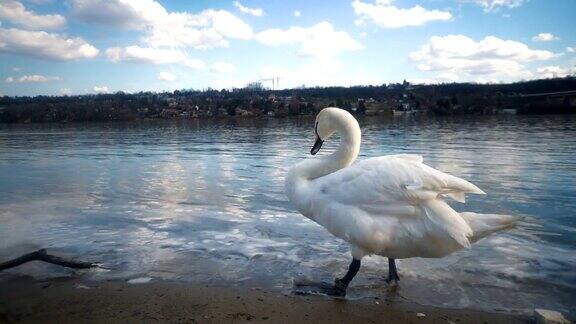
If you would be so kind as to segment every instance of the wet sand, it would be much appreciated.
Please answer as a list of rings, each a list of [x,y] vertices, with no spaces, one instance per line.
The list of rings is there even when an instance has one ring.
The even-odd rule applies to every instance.
[[[29,279],[19,279],[0,283],[0,323],[27,322],[58,323],[125,323],[160,322],[183,323],[228,323],[249,322],[276,323],[466,323],[520,323],[531,322],[527,316],[511,314],[490,313],[472,310],[444,309],[420,305],[395,297],[385,299],[367,298],[359,300],[334,299],[325,296],[309,295],[303,296],[253,288],[221,287],[179,282],[157,281],[133,285],[123,281],[93,282],[88,283],[72,279],[37,281]]]

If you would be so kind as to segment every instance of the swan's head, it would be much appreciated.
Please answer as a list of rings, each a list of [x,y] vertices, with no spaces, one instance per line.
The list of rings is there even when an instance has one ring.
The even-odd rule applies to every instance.
[[[321,110],[318,114],[315,121],[315,129],[316,139],[315,143],[310,152],[313,156],[319,151],[322,146],[323,142],[343,127],[343,124],[350,121],[350,119],[355,121],[355,119],[345,110],[333,107],[329,107]]]

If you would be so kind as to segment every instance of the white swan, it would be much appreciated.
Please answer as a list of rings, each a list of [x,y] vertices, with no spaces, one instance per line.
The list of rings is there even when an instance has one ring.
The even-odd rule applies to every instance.
[[[330,107],[324,109],[317,115],[315,125],[316,141],[311,151],[312,156],[318,152],[323,142],[336,132],[340,134],[342,140],[338,150],[328,156],[307,159],[295,165],[287,175],[285,185],[286,194],[300,213],[324,227],[332,234],[350,243],[353,260],[345,276],[335,281],[326,292],[333,295],[345,295],[346,288],[360,268],[360,261],[365,255],[376,254],[390,258],[388,282],[399,280],[394,260],[413,257],[440,258],[460,249],[470,247],[470,244],[494,232],[512,226],[516,218],[506,215],[466,213],[457,213],[443,200],[450,198],[464,203],[466,193],[485,194],[478,187],[467,181],[434,169],[424,164],[421,156],[404,154],[370,158],[352,165],[359,153],[361,137],[360,128],[355,118],[343,109]]]

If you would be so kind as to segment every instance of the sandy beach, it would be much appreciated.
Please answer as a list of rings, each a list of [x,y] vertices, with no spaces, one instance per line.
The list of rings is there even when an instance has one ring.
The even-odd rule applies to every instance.
[[[18,279],[2,283],[0,291],[0,322],[7,323],[21,322],[28,323],[40,322],[47,323],[75,323],[79,322],[100,323],[166,322],[175,323],[227,323],[250,322],[277,323],[297,322],[314,323],[503,323],[527,323],[531,319],[523,315],[491,313],[469,310],[442,309],[420,305],[393,297],[385,299],[367,298],[356,300],[335,299],[323,296],[311,295],[304,296],[253,288],[237,288],[212,286],[170,281],[155,281],[139,284],[130,284],[124,281],[84,282],[74,279],[39,281],[28,279]]]

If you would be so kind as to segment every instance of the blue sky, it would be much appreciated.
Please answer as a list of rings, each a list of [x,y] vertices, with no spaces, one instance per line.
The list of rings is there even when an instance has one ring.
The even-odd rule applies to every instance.
[[[407,80],[422,83],[462,81],[485,82],[505,82],[576,74],[576,0],[425,0],[272,1],[249,0],[234,1],[102,0],[1,0],[0,8],[0,95],[78,94],[123,91],[127,92],[241,87],[250,82],[277,77],[280,89],[300,86],[378,84]],[[261,81],[269,88],[271,81]]]

